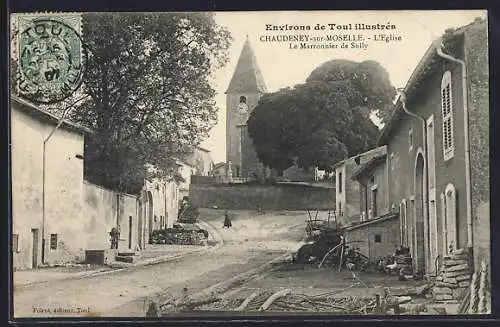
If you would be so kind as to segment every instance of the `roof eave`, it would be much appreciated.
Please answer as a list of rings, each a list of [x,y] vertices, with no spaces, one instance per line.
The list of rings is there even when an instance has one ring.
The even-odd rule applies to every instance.
[[[346,227],[345,230],[348,231],[356,230],[356,229],[374,224],[388,220],[397,218],[399,215],[399,213],[395,213],[391,212],[391,213],[386,214],[376,218],[363,222],[362,223]]]
[[[421,78],[425,67],[429,64],[432,59],[437,53],[436,49],[441,45],[441,36],[433,41],[421,59],[412,73],[404,88],[403,92],[408,96],[408,92],[415,82]],[[385,124],[377,141],[377,145],[385,145],[389,133],[392,129],[398,115],[401,110],[401,102],[399,97],[394,106],[394,108],[387,123]]]
[[[356,171],[352,174],[351,179],[353,180],[357,180],[368,172],[375,168],[381,164],[384,163],[387,157],[387,154],[384,154],[373,158],[369,161],[363,165]]]
[[[53,121],[51,122],[57,124],[60,120],[60,118],[53,114],[36,106],[36,105],[16,96],[11,95],[11,100],[15,101],[21,106],[26,107],[33,111],[33,112],[37,112],[41,115],[45,116],[47,120],[48,119]],[[72,122],[64,119],[61,127],[72,130],[76,130],[85,134],[94,134],[93,130],[89,128]]]

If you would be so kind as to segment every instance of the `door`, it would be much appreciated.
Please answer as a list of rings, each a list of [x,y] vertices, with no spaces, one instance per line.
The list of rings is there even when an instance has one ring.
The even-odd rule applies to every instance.
[[[138,239],[138,244],[142,250],[143,248],[144,250],[143,237],[143,208],[142,203],[139,199],[138,204],[138,231],[137,229],[138,235],[137,233]]]
[[[414,210],[415,216],[414,220],[415,224],[416,259],[417,267],[417,272],[424,273],[426,272],[426,265],[428,256],[425,250],[426,232],[426,228],[424,208],[424,159],[422,154],[418,154],[416,161],[415,184],[415,203],[414,201],[415,208]]]
[[[129,234],[128,239],[129,237],[129,243],[128,248],[131,249],[132,247],[132,216],[129,216]]]
[[[39,243],[39,229],[32,229],[32,241],[33,245],[32,252],[32,268],[36,268],[38,267],[38,263]]]
[[[147,201],[148,229],[148,242],[150,245],[152,241],[151,236],[152,236],[154,220],[153,221],[154,215],[153,199],[152,194],[149,190],[147,193]]]
[[[435,137],[434,118],[432,114],[427,120],[427,136],[428,166],[428,192],[429,196],[428,203],[428,219],[429,251],[429,261],[427,264],[430,273],[437,273],[439,252],[439,244],[438,235],[440,235],[441,224],[438,223],[437,211],[436,178],[436,170],[435,153],[436,149],[435,144]]]
[[[436,274],[439,270],[439,258],[438,235],[437,214],[437,210],[435,189],[429,193],[429,229],[429,249],[430,253],[429,272],[431,274]]]

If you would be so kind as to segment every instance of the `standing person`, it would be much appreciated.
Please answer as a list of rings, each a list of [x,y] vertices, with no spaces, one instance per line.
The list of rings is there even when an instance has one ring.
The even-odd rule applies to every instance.
[[[110,232],[109,234],[111,238],[111,249],[118,249],[118,245],[119,233],[118,229],[115,227],[113,227]]]
[[[225,216],[224,223],[224,227],[230,228],[231,226],[232,228],[232,225],[229,215],[228,211],[226,210],[224,214]]]

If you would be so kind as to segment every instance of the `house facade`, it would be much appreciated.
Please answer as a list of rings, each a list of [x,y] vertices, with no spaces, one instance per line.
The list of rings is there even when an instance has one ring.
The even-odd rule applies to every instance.
[[[353,181],[351,178],[357,169],[369,161],[373,158],[386,153],[386,147],[382,146],[343,160],[333,166],[333,171],[335,172],[336,206],[336,212],[337,220],[343,225],[348,225],[354,222],[359,222],[361,219],[362,210],[360,210],[360,203],[361,199],[360,194],[360,185],[358,181]],[[379,192],[379,197],[387,196]],[[365,212],[365,216],[367,216],[369,212]]]
[[[370,261],[375,263],[380,259],[390,254],[394,253],[395,249],[401,245],[400,232],[399,215],[396,209],[389,204],[389,189],[387,169],[387,154],[384,147],[377,151],[375,155],[371,154],[369,159],[362,164],[357,165],[346,184],[353,184],[359,191],[357,197],[349,201],[352,205],[356,200],[359,205],[360,217],[352,216],[350,220],[350,225],[346,226],[345,231],[346,242],[353,242],[350,246],[356,248],[368,257]]]
[[[193,151],[185,160],[187,163],[195,168],[195,175],[200,176],[208,176],[213,167],[214,164],[210,154],[210,151],[204,148],[196,146]]]
[[[183,160],[178,162],[178,171],[181,176],[182,176],[183,180],[183,181],[179,183],[179,200],[182,200],[185,196],[189,196],[189,189],[191,182],[191,176],[195,175],[196,169],[195,165],[191,163],[186,160]]]
[[[49,265],[53,264],[84,261],[86,250],[103,251],[107,257],[110,247],[110,230],[116,227],[120,232],[118,251],[144,249],[153,230],[169,227],[177,220],[179,195],[177,183],[173,179],[165,178],[145,182],[142,192],[138,195],[126,194],[105,188],[84,180],[84,154],[85,135],[92,134],[91,130],[65,120],[58,126],[59,118],[20,98],[11,97],[12,191],[12,249],[13,269],[20,270],[35,268],[43,264]]]
[[[59,118],[17,97],[11,97],[11,124],[12,214],[12,252],[14,269],[34,268],[43,263],[55,263],[71,259],[75,252],[81,251],[87,247],[87,239],[79,236],[85,225],[82,221],[84,135],[90,131],[75,124],[64,122],[55,131]]]
[[[416,269],[428,275],[435,275],[441,270],[444,258],[459,249],[469,250],[475,266],[483,259],[489,263],[490,244],[489,229],[489,126],[487,40],[486,21],[478,20],[471,24],[448,33],[431,45],[415,69],[395,106],[394,112],[382,131],[378,144],[387,146],[389,181],[389,204],[400,208],[401,238],[404,245],[410,248]]]
[[[360,222],[371,220],[395,211],[394,208],[389,205],[389,190],[387,170],[387,155],[385,151],[373,157],[364,164],[355,169],[351,177],[351,182],[357,182],[359,191],[359,210],[360,214],[359,219]]]
[[[146,248],[151,239],[152,231],[170,228],[177,220],[178,210],[181,197],[180,188],[174,180],[168,178],[160,179],[158,178],[151,181],[146,181],[143,189],[137,201],[138,206],[137,209],[138,220],[137,225],[137,245],[142,249]]]

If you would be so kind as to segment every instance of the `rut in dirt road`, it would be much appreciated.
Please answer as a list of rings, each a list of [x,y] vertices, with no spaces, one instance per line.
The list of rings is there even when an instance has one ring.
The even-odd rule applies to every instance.
[[[301,239],[296,235],[302,235],[303,229],[298,228],[288,233],[272,233],[272,228],[253,225],[249,221],[235,219],[233,223],[233,229],[221,231],[222,227],[210,222],[221,234],[225,241],[225,245],[216,251],[202,254],[193,254],[178,260],[159,264],[128,269],[111,274],[56,282],[16,291],[14,299],[14,317],[33,317],[54,316],[54,309],[67,308],[69,313],[59,313],[55,316],[95,316],[144,317],[149,301],[171,296],[179,297],[185,287],[193,293],[230,278],[237,274],[257,267],[288,251],[298,243],[294,239]],[[304,218],[293,217],[288,223],[295,225]],[[76,314],[72,308],[83,308],[82,313]],[[278,229],[282,227],[281,220],[277,219],[281,224],[274,224]],[[241,234],[249,235],[245,240]],[[259,230],[266,231],[264,236]],[[248,227],[242,227],[245,223]]]

